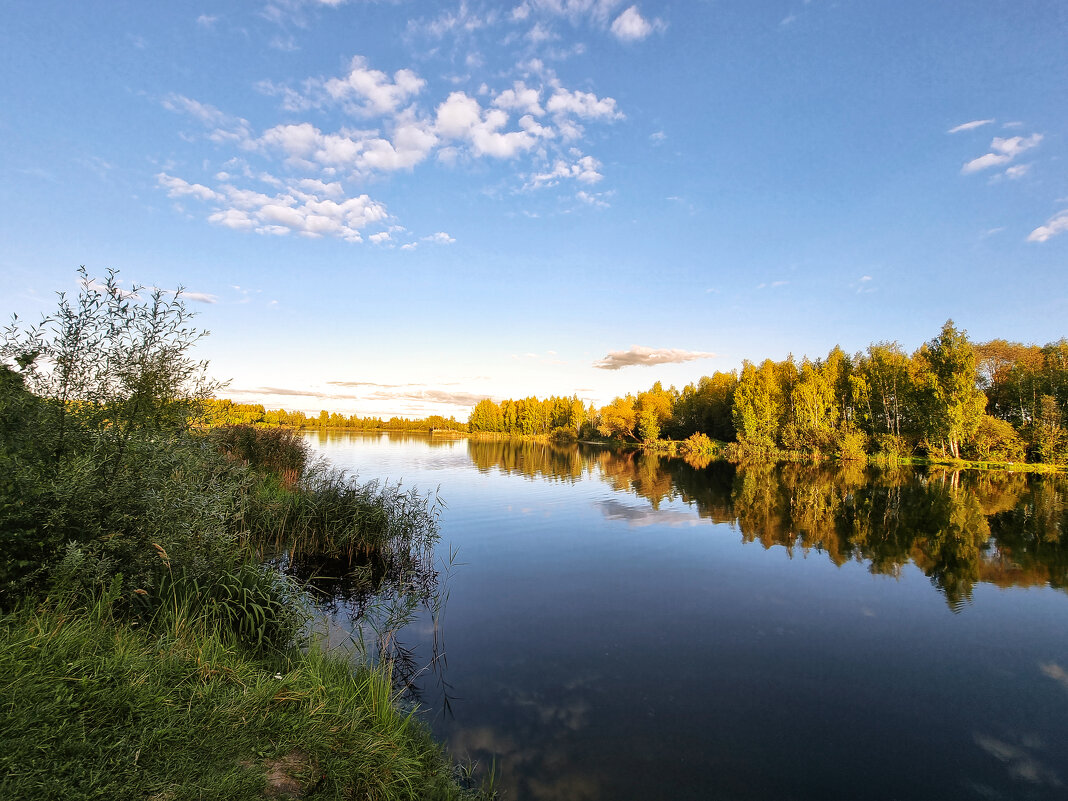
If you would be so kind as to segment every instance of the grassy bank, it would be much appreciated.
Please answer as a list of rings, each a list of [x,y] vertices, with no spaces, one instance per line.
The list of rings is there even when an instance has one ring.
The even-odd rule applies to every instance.
[[[373,669],[325,654],[304,638],[311,598],[287,568],[323,557],[341,572],[374,562],[365,593],[375,593],[388,576],[417,577],[432,590],[436,511],[427,495],[357,481],[343,473],[311,462],[304,440],[292,430],[245,426],[204,431],[198,424],[204,401],[215,389],[188,352],[198,337],[179,298],[159,290],[119,290],[114,274],[101,285],[84,275],[78,299],[60,298],[59,311],[32,328],[8,327],[0,344],[0,767],[0,788],[5,798],[210,799],[282,797],[404,799],[465,798],[447,758],[415,718],[398,710],[387,657]]]
[[[4,732],[0,761],[0,792],[5,798],[124,799],[261,799],[265,798],[457,799],[470,797],[454,782],[452,765],[418,720],[395,707],[388,677],[363,668],[354,672],[349,664],[314,648],[255,655],[230,634],[180,610],[153,625],[138,626],[114,616],[115,595],[106,595],[87,609],[64,604],[13,611],[0,617],[0,731]]]

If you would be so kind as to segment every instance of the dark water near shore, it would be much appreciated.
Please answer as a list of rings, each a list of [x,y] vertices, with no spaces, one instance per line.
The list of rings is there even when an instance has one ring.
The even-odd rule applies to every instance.
[[[783,465],[691,465],[681,460],[534,444],[327,433],[309,435],[313,446],[339,467],[437,492],[443,500],[441,556],[458,549],[437,641],[444,658],[417,680],[427,721],[457,757],[496,763],[508,799],[1068,799],[1068,479],[1038,476]],[[435,632],[425,616],[400,633],[419,664],[433,660]]]

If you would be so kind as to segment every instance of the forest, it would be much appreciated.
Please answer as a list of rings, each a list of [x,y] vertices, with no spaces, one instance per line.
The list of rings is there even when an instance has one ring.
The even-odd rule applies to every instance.
[[[229,425],[283,426],[300,429],[343,429],[359,431],[392,431],[423,432],[437,430],[466,431],[468,426],[452,417],[446,418],[439,415],[432,415],[425,418],[411,419],[394,416],[386,420],[380,417],[345,416],[337,412],[320,411],[317,416],[310,416],[301,411],[268,410],[261,404],[240,404],[227,399],[210,398],[203,401],[200,408],[202,425],[207,428]]]
[[[605,438],[652,445],[662,440],[684,440],[695,437],[730,443],[737,452],[754,455],[822,455],[848,459],[882,456],[1064,464],[1068,459],[1068,436],[1064,427],[1068,405],[1068,339],[1039,346],[997,340],[975,344],[949,319],[936,336],[908,355],[898,343],[879,342],[851,356],[837,346],[821,359],[744,362],[741,371],[717,372],[681,389],[656,383],[645,391],[616,398],[599,409],[584,405],[576,396],[479,402],[467,421],[470,432],[496,432],[514,435],[567,435],[586,439]]]

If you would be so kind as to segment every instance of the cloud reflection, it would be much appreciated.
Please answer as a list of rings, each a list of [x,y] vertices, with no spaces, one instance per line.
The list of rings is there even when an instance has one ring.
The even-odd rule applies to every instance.
[[[680,526],[696,526],[700,521],[693,513],[674,509],[655,509],[650,506],[637,506],[626,504],[614,499],[598,501],[597,505],[606,519],[611,520],[622,520],[627,522],[629,526],[640,527],[655,525]]]
[[[1041,740],[1026,737],[1019,746],[988,736],[976,733],[974,737],[978,746],[999,761],[1005,764],[1011,776],[1034,784],[1041,784],[1057,787],[1062,786],[1059,776],[1052,770],[1039,761],[1029,750],[1043,748]]]

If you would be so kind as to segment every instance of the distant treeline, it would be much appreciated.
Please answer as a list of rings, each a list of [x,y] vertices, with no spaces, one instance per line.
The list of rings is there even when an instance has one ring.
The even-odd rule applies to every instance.
[[[1029,461],[1056,464],[1068,463],[1068,433],[1065,428],[1068,405],[1068,342],[1064,339],[1041,347],[998,340],[975,345],[949,320],[937,336],[909,355],[896,343],[876,343],[852,357],[836,346],[824,359],[744,362],[741,371],[717,372],[679,390],[656,383],[647,391],[616,398],[603,408],[584,407],[577,397],[479,402],[470,415],[468,429],[523,435],[570,431],[580,437],[596,436],[648,443],[703,434],[747,452],[817,454],[856,458],[875,453],[895,457],[915,455],[1006,462]]]
[[[336,412],[321,411],[317,416],[309,416],[300,411],[268,410],[261,404],[242,404],[223,399],[211,399],[203,402],[203,424],[209,427],[228,425],[251,425],[284,426],[301,429],[345,429],[354,430],[419,431],[441,430],[466,431],[468,426],[452,417],[447,418],[437,415],[415,420],[393,417],[387,420],[377,417],[344,416]]]

